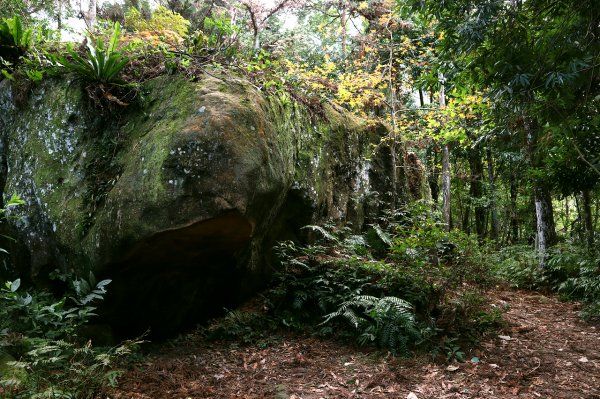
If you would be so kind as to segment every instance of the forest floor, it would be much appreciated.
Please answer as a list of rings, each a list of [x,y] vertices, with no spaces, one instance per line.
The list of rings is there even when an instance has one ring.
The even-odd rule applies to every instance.
[[[276,399],[349,398],[568,398],[600,398],[600,328],[582,321],[577,314],[579,304],[560,302],[557,297],[526,291],[505,290],[488,294],[493,304],[509,310],[504,313],[505,329],[483,340],[478,348],[467,354],[467,358],[477,357],[479,362],[451,363],[432,363],[428,354],[406,359],[332,340],[326,340],[308,336],[288,336],[275,340],[266,347],[236,345],[229,342],[210,342],[193,336],[175,346],[155,351],[121,377],[119,387],[104,394],[103,398],[118,399],[272,398]]]

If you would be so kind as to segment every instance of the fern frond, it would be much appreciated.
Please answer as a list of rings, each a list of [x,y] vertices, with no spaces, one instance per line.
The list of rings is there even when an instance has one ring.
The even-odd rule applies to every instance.
[[[373,224],[372,226],[377,235],[381,241],[389,247],[390,247],[394,244],[393,243],[391,236],[386,232],[377,224]]]
[[[320,233],[325,239],[334,243],[339,243],[339,241],[337,237],[329,232],[324,228],[320,226],[316,225],[308,225],[303,227],[302,228],[302,229],[306,229],[314,231]]]

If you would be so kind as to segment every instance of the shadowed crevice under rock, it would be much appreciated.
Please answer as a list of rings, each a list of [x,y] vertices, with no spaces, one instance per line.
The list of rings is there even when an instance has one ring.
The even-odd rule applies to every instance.
[[[239,300],[245,272],[235,266],[248,251],[253,231],[253,224],[237,212],[233,211],[183,228],[161,232],[135,245],[123,260],[111,266],[113,283],[110,287],[106,302],[102,310],[102,318],[111,325],[119,336],[132,336],[149,330],[152,337],[168,337],[186,327],[193,326],[196,322],[216,316],[225,308],[235,306]]]

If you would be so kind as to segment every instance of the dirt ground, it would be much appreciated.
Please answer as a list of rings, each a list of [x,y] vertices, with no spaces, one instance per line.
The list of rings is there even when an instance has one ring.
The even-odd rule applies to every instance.
[[[581,321],[577,314],[578,304],[562,303],[555,297],[524,291],[507,290],[491,294],[492,303],[508,311],[503,315],[508,324],[504,331],[482,342],[479,348],[467,354],[469,359],[478,358],[464,363],[435,364],[425,355],[409,359],[403,359],[333,341],[307,337],[293,337],[276,341],[267,348],[248,347],[190,339],[173,348],[163,348],[136,365],[120,379],[120,386],[104,394],[103,399],[156,399],[243,398],[305,399],[330,398],[396,398],[419,399],[432,398],[600,398],[600,332],[596,326]]]

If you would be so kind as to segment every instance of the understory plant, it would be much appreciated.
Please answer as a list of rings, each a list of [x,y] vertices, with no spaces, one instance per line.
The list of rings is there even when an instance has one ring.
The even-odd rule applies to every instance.
[[[513,287],[518,288],[534,289],[546,285],[544,272],[539,267],[539,254],[529,245],[512,245],[501,249],[493,255],[491,264],[494,275],[502,281],[507,282]]]
[[[95,315],[95,303],[103,298],[110,280],[96,281],[91,273],[88,279],[76,278],[70,279],[70,289],[58,301],[51,293],[41,290],[22,291],[20,279],[7,282],[0,290],[0,351],[9,357],[0,376],[0,396],[4,398],[92,398],[98,393],[102,386],[115,384],[120,373],[115,367],[120,360],[130,355],[142,341],[138,340],[126,341],[114,347],[95,347],[91,341],[80,335],[81,328]]]
[[[82,330],[96,314],[96,303],[104,299],[110,280],[97,281],[92,273],[86,278],[54,271],[49,277],[67,284],[64,294],[58,297],[48,291],[31,287],[25,289],[21,279],[5,282],[0,288],[0,399],[56,398],[73,399],[95,398],[103,386],[115,385],[121,372],[115,367],[132,354],[143,341],[139,339],[125,341],[114,347],[95,346],[93,342],[82,334]],[[19,217],[13,209],[25,203],[14,193],[0,211],[0,220]]]
[[[284,325],[299,328],[309,325],[318,325],[320,334],[339,334],[353,336],[362,344],[373,344],[398,354],[407,354],[410,348],[420,345],[432,347],[438,345],[435,341],[449,335],[460,336],[466,340],[489,329],[498,328],[502,317],[488,308],[486,299],[479,294],[481,284],[487,285],[492,280],[482,263],[485,257],[479,247],[470,248],[476,240],[458,233],[447,233],[437,226],[431,215],[424,215],[414,210],[407,210],[393,219],[387,219],[375,224],[363,235],[354,234],[348,229],[314,226],[307,227],[317,238],[307,246],[284,241],[277,248],[283,269],[276,275],[275,284],[267,296],[271,311]]]
[[[382,348],[386,348],[394,353],[409,354],[409,346],[420,340],[422,336],[415,319],[414,309],[411,304],[399,298],[388,296],[380,298],[367,295],[360,295],[342,303],[336,311],[325,316],[324,324],[335,318],[340,317],[351,323],[359,332],[358,339],[359,344],[375,343]]]
[[[23,26],[22,20],[20,16],[15,15],[13,18],[7,18],[0,21],[0,42],[3,47],[13,47],[24,53],[30,46],[32,42],[32,29],[25,29]]]
[[[32,30],[23,28],[22,20],[18,15],[12,18],[2,19],[0,22],[0,77],[13,79],[11,72],[15,67],[20,58],[25,55],[32,43]]]
[[[568,244],[564,244],[553,248],[550,254],[547,266],[547,270],[548,280],[551,284],[553,289],[557,290],[563,299],[568,300],[579,300],[583,302],[583,306],[581,314],[584,319],[592,319],[596,320],[600,319],[600,256],[596,253],[582,247]]]
[[[582,301],[584,305],[581,314],[585,319],[600,319],[600,256],[589,249],[566,242],[557,245],[549,250],[545,255],[547,259],[545,267],[540,269],[538,260],[540,255],[529,245],[518,245],[507,247],[498,251],[494,257],[494,273],[499,279],[519,288],[538,289],[558,292],[563,300],[577,300]]]

